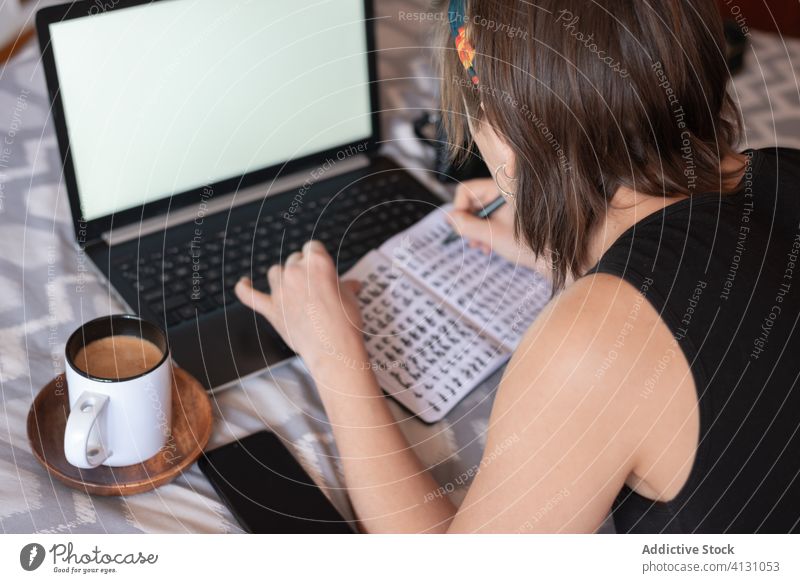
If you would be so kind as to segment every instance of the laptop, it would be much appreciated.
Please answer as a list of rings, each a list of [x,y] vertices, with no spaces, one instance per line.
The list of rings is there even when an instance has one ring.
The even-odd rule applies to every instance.
[[[370,250],[423,217],[443,201],[377,149],[380,141],[372,2],[361,0],[176,0],[99,2],[92,0],[45,8],[37,12],[37,29],[77,244],[83,256],[107,281],[110,289],[133,312],[162,325],[167,332],[175,361],[210,389],[220,388],[279,363],[294,355],[264,319],[238,302],[231,289],[242,275],[251,276],[257,288],[269,292],[265,272],[312,238],[324,242],[342,273]]]

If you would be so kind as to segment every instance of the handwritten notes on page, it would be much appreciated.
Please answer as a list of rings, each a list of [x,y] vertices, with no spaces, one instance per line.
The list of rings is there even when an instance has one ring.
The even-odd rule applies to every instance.
[[[550,297],[550,285],[541,275],[511,263],[495,255],[488,256],[458,240],[445,246],[442,242],[451,231],[445,216],[448,206],[433,212],[420,222],[389,240],[377,251],[372,251],[346,274],[344,278],[361,280],[362,287],[359,293],[367,348],[382,389],[427,423],[440,420],[465,396],[507,360],[525,332]]]

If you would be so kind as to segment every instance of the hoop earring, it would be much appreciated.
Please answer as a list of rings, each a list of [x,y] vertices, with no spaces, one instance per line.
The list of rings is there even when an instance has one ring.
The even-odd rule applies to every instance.
[[[516,196],[516,194],[508,191],[503,188],[500,184],[498,180],[498,175],[501,171],[507,181],[512,182],[517,182],[516,178],[509,177],[505,171],[507,164],[503,163],[496,168],[494,175],[494,180],[496,185],[498,189],[502,195],[509,199],[514,199]]]

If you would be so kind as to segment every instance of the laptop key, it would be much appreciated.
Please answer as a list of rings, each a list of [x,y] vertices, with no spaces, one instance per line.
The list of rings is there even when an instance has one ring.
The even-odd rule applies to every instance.
[[[188,304],[178,309],[178,314],[182,320],[186,320],[193,319],[196,315],[194,306]]]
[[[134,284],[134,288],[139,292],[147,291],[147,290],[151,289],[156,286],[156,281],[151,279],[140,279]]]
[[[205,297],[200,300],[193,303],[198,312],[203,314],[211,312],[216,310],[218,306],[214,300],[209,297]]]
[[[222,291],[222,284],[218,281],[211,281],[203,284],[201,288],[205,293],[209,295],[213,295]]]
[[[170,297],[166,298],[164,302],[164,310],[167,312],[171,312],[187,303],[188,299],[185,295],[177,295]]]
[[[142,295],[141,299],[148,304],[151,304],[157,300],[162,299],[163,293],[161,289],[154,289]]]

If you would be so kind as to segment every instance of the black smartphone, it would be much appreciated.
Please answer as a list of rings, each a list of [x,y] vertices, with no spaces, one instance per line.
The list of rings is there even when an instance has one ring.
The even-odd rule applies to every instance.
[[[354,532],[355,524],[344,519],[277,436],[267,431],[263,431],[205,453],[197,460],[201,469],[244,530],[251,533],[345,534]]]

